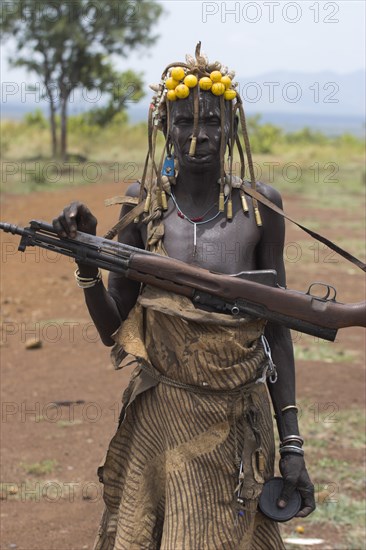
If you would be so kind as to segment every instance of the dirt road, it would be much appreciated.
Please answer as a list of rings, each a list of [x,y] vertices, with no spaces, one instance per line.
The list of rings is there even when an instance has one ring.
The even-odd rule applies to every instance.
[[[1,243],[2,307],[1,385],[2,393],[1,454],[2,470],[1,531],[1,548],[24,550],[78,550],[91,548],[103,506],[96,470],[116,426],[122,391],[130,373],[112,370],[109,360],[109,350],[102,345],[88,317],[81,290],[76,287],[73,274],[74,266],[70,260],[37,250],[27,250],[26,255],[16,252],[18,238],[3,234]],[[363,368],[364,334],[363,329],[348,329],[341,332],[335,350],[351,349],[352,360],[335,364],[325,356],[319,361],[308,359],[298,360],[298,397],[317,403],[335,402],[340,410],[351,405],[364,405],[364,373]],[[70,201],[77,198],[87,203],[100,220],[97,234],[103,234],[118,217],[118,207],[104,208],[103,199],[122,193],[122,188],[110,184],[60,190],[23,196],[3,196],[1,210],[2,220],[25,225],[32,217],[49,221]],[[301,242],[303,250],[301,261],[293,262],[294,247],[288,249],[288,285],[303,290],[311,280],[324,279],[342,289],[340,301],[358,301],[362,299],[361,274],[341,260],[336,267],[316,257],[310,240],[306,245],[297,230],[289,226],[287,243]],[[312,214],[327,230],[327,235],[336,238],[342,228],[355,219],[355,212],[335,212],[319,209]],[[287,210],[301,220],[304,204],[289,196],[286,202]],[[26,341],[31,338],[42,340],[41,348],[26,349]],[[352,239],[359,237],[362,228],[353,230]]]

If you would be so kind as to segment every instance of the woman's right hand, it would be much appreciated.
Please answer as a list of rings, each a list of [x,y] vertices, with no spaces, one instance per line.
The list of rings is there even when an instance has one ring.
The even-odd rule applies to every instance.
[[[55,218],[52,223],[55,230],[60,237],[64,237],[75,238],[78,231],[94,235],[96,235],[97,220],[86,205],[77,201],[76,201],[65,207],[58,217]],[[95,277],[98,272],[98,268],[95,266],[86,265],[76,259],[79,269],[80,276],[89,277]]]
[[[75,238],[77,230],[94,235],[96,235],[97,220],[86,205],[78,201],[76,201],[65,207],[58,217],[55,218],[52,223],[55,230],[60,237],[64,237]]]

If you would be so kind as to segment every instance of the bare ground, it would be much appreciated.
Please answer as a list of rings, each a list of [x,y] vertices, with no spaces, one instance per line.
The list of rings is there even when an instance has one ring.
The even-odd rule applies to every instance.
[[[20,550],[78,550],[91,548],[103,506],[96,470],[116,427],[122,391],[128,379],[128,372],[114,371],[109,363],[109,350],[102,345],[90,323],[81,292],[74,282],[72,261],[37,250],[29,250],[24,254],[16,253],[18,238],[3,234],[1,245],[2,328],[1,363],[2,413],[1,432],[2,491],[1,510],[1,549],[16,548]],[[351,360],[336,363],[323,360],[300,360],[297,365],[298,397],[305,400],[310,410],[313,403],[320,419],[333,412],[328,403],[335,403],[336,411],[344,411],[351,407],[365,407],[364,330],[356,328],[341,330],[332,350],[352,350]],[[100,222],[97,234],[103,234],[118,217],[118,207],[104,208],[104,199],[121,193],[121,188],[108,184],[20,196],[3,195],[0,219],[24,226],[32,218],[50,221],[70,200],[83,199],[96,214]],[[294,248],[288,248],[288,287],[304,290],[312,280],[325,280],[341,290],[340,300],[346,302],[364,300],[362,274],[342,260],[330,263],[321,249],[318,257],[310,239],[301,249],[301,257],[294,262]],[[362,204],[353,212],[317,209],[310,215],[327,228],[327,235],[336,240],[345,229],[347,237],[347,224],[362,216]],[[336,526],[312,525],[303,536],[326,538],[326,543],[316,548],[344,548],[344,529]],[[295,197],[287,197],[286,208],[294,217],[303,218],[304,201],[297,201]],[[345,452],[339,442],[329,441],[329,452],[332,457],[344,460]],[[304,239],[294,227],[288,227],[287,243],[295,243]],[[32,337],[42,340],[42,348],[26,349],[25,342]],[[352,240],[363,237],[361,225],[359,230],[352,229]],[[349,460],[362,461],[362,452],[351,453]],[[301,522],[294,520],[293,527]]]

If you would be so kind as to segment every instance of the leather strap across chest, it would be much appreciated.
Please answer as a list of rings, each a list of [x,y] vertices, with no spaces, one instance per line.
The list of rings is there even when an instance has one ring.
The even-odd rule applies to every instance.
[[[256,190],[250,187],[245,187],[244,192],[262,204],[266,206],[275,212],[296,225],[311,236],[324,244],[344,258],[352,263],[365,272],[366,272],[366,264],[342,248],[325,237],[310,229],[298,222],[288,215],[279,207]],[[113,239],[117,232],[122,230],[134,220],[134,219],[142,214],[144,207],[144,203],[141,202],[131,210],[113,226],[113,228],[105,234],[104,238]]]
[[[278,206],[254,189],[249,187],[245,187],[244,192],[277,213],[293,223],[314,238],[321,242],[340,255],[358,267],[366,273],[366,264],[342,248],[325,237],[299,223],[288,215]]]

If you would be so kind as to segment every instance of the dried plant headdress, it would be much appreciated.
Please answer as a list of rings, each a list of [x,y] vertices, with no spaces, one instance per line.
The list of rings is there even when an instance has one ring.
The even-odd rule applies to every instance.
[[[150,229],[149,245],[162,240],[163,230],[162,224],[155,223],[162,217],[163,211],[167,209],[167,197],[171,192],[171,185],[174,185],[179,168],[170,155],[170,110],[173,101],[184,101],[192,93],[193,95],[193,128],[189,154],[194,156],[199,128],[199,101],[201,93],[211,93],[219,97],[221,132],[219,194],[219,211],[224,212],[226,206],[226,216],[229,221],[233,217],[232,200],[232,189],[239,188],[243,213],[249,212],[244,190],[245,166],[245,155],[238,133],[234,131],[234,122],[237,114],[239,118],[252,188],[256,190],[256,181],[242,100],[237,89],[239,85],[233,81],[235,73],[219,62],[210,63],[206,55],[201,52],[201,41],[196,45],[195,56],[187,55],[185,62],[170,63],[164,70],[159,83],[149,85],[155,93],[151,101],[148,117],[148,151],[145,162],[140,187],[139,204],[144,203],[142,220]],[[158,132],[166,127],[165,144],[160,160],[156,161],[156,144]],[[233,159],[235,147],[237,148],[240,160],[240,176],[233,175]],[[262,225],[257,201],[253,196],[252,203],[256,222],[258,226]],[[225,153],[227,145],[229,151],[228,170],[225,174]],[[118,231],[121,224],[117,224],[107,235],[110,237]],[[228,115],[229,117],[229,140],[225,130]],[[140,215],[134,219],[137,223],[140,219]],[[165,159],[166,151],[169,155]],[[154,224],[155,230],[151,231]],[[160,230],[156,229],[160,224]]]
[[[199,93],[212,93],[220,98],[221,137],[220,158],[220,177],[219,210],[224,212],[225,206],[224,196],[229,195],[226,214],[228,219],[232,219],[232,204],[231,195],[233,186],[239,188],[244,212],[249,211],[244,192],[245,160],[244,153],[239,136],[234,134],[234,119],[237,112],[239,116],[252,188],[256,188],[255,176],[242,100],[237,90],[238,84],[233,81],[235,73],[219,62],[210,63],[206,55],[201,52],[201,42],[196,45],[195,57],[187,54],[185,63],[177,62],[169,64],[163,72],[159,83],[150,85],[155,94],[152,99],[149,112],[149,152],[147,160],[150,166],[150,172],[144,170],[144,176],[142,182],[142,189],[146,188],[147,194],[145,206],[145,214],[150,210],[151,193],[155,178],[158,188],[158,201],[162,209],[166,209],[167,204],[165,191],[169,189],[168,181],[174,184],[174,177],[161,173],[164,157],[164,152],[158,166],[155,161],[156,137],[158,130],[163,128],[163,120],[167,120],[166,145],[169,141],[169,129],[170,109],[172,101],[181,101],[193,93],[194,113],[194,119],[191,143],[189,154],[194,156],[199,128]],[[224,129],[227,115],[230,117],[230,132],[228,144],[230,154],[228,175],[224,173],[226,141]],[[238,150],[240,161],[240,178],[232,175],[232,167],[235,145]],[[253,198],[253,206],[257,224],[261,226],[261,221],[257,202]],[[229,116],[225,106],[225,102],[230,102]]]

